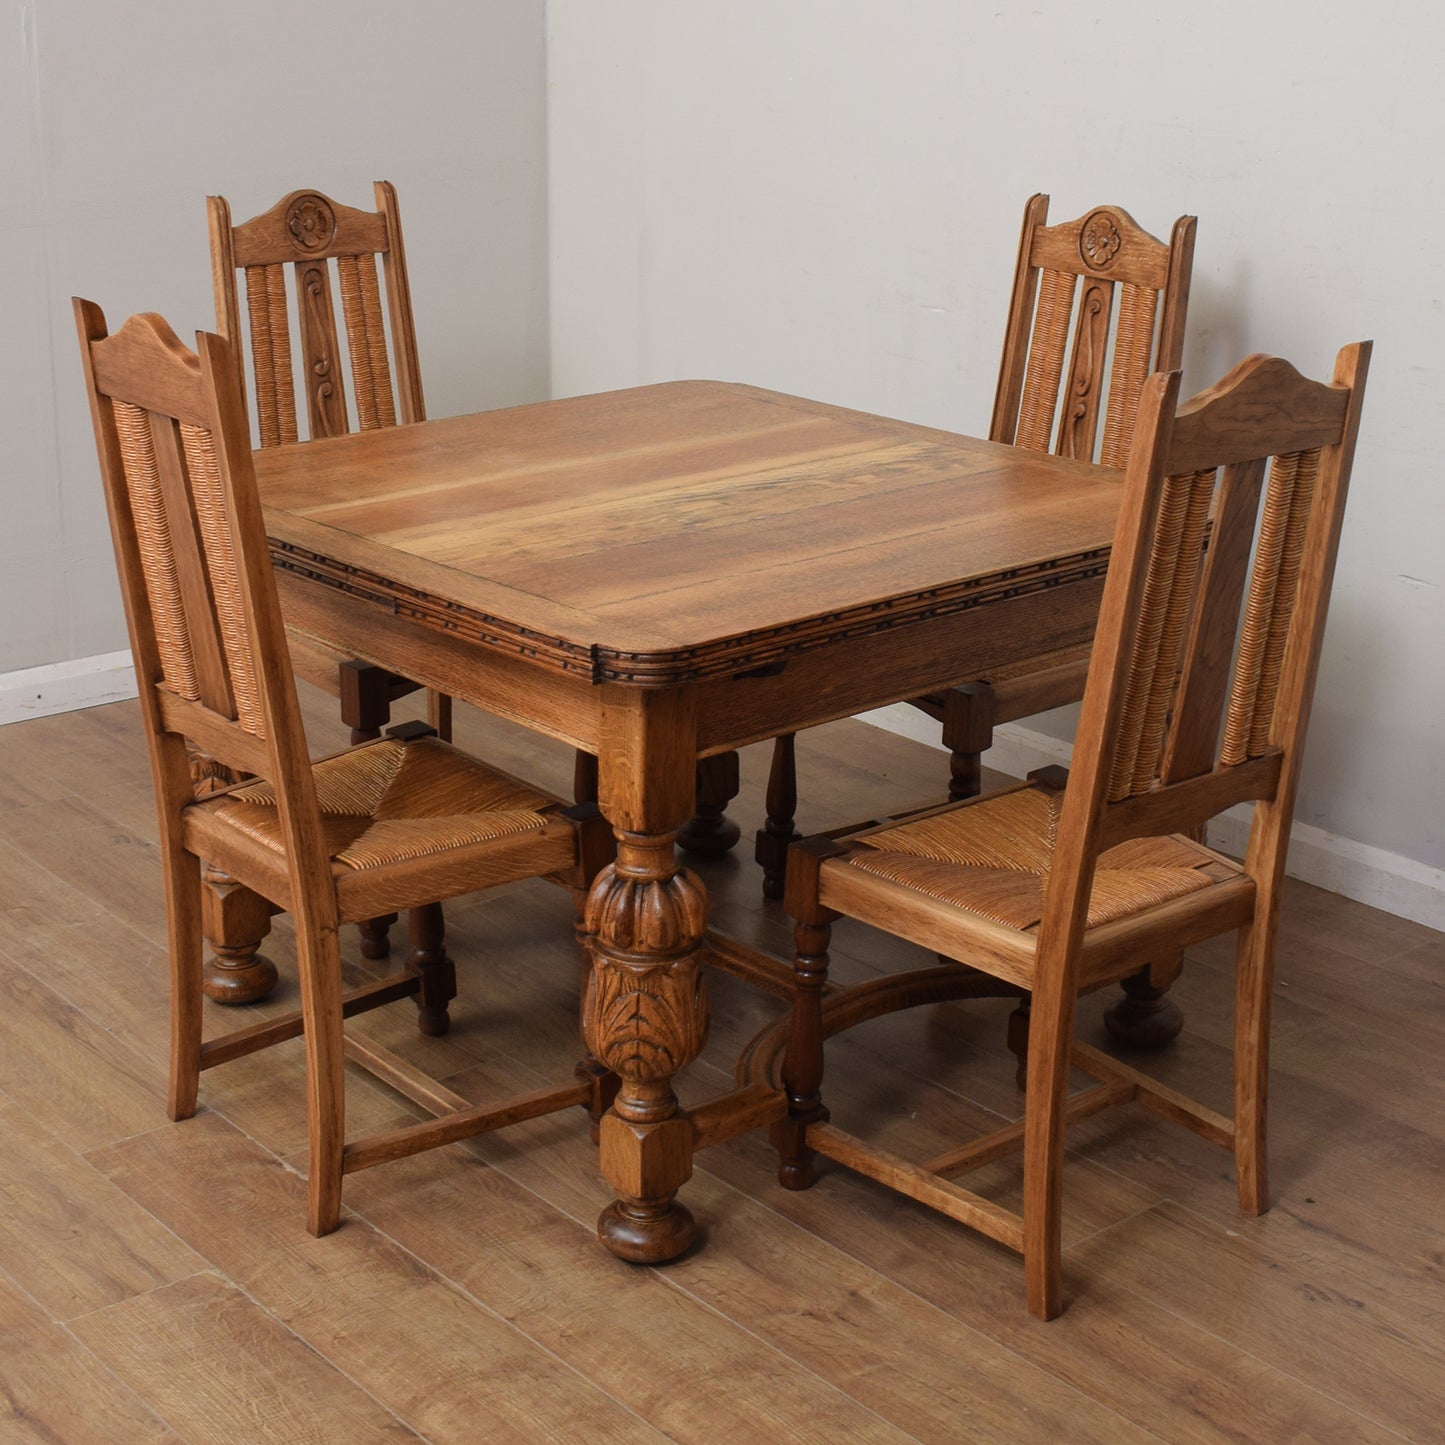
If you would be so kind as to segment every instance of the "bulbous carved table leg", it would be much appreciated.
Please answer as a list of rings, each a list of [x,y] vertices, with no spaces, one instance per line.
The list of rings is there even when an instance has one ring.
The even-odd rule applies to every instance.
[[[599,1219],[599,1237],[616,1256],[636,1262],[657,1263],[682,1253],[697,1236],[693,1217],[673,1196],[692,1173],[693,1131],[673,1092],[672,1081],[701,1051],[707,1033],[707,1004],[699,954],[706,923],[707,895],[697,876],[679,866],[675,846],[678,831],[694,811],[697,701],[689,691],[603,686],[598,754],[600,803],[617,839],[617,859],[598,873],[586,898],[585,927],[592,962],[583,1000],[583,1032],[588,1051],[620,1078],[618,1094],[600,1123],[599,1166],[618,1197]]]
[[[679,1108],[670,1080],[700,1053],[708,1031],[706,993],[698,953],[706,918],[706,893],[696,876],[676,865],[673,833],[646,835],[618,831],[618,862],[601,871],[589,896],[586,915],[593,965],[583,1006],[584,1037],[589,1051],[621,1078],[617,1097],[600,1124],[601,1168],[619,1196],[599,1219],[599,1236],[612,1253],[631,1261],[653,1263],[676,1257],[692,1243],[697,1230],[690,1212],[673,1197],[691,1175],[692,1127]]]

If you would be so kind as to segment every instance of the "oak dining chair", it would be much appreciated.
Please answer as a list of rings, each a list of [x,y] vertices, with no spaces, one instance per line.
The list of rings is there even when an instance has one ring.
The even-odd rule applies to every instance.
[[[343,1022],[354,1015],[410,996],[425,1034],[446,1032],[455,983],[437,900],[517,880],[545,877],[572,890],[574,915],[594,874],[611,855],[610,831],[592,809],[571,808],[451,747],[423,723],[405,724],[382,738],[313,763],[308,756],[257,490],[237,360],[229,341],[203,332],[191,353],[158,315],[134,316],[112,337],[99,307],[77,299],[75,312],[157,796],[168,921],[171,997],[169,1113],[177,1121],[195,1113],[202,1071],[304,1035],[309,1148],[308,1227],[317,1235],[337,1227],[344,1174],[569,1106],[583,1104],[597,1119],[609,1101],[610,1074],[588,1063],[565,1083],[478,1107]],[[300,1009],[203,1041],[201,950],[202,858],[294,918]],[[343,992],[338,925],[400,908],[411,909],[413,949],[404,969]],[[345,1062],[360,1065],[437,1117],[350,1141],[345,1137]],[[200,796],[191,778],[194,754],[247,779]]]
[[[1037,193],[1025,207],[989,440],[1115,467],[1123,466],[1132,438],[1141,388],[1148,374],[1180,366],[1197,219],[1182,215],[1165,243],[1143,230],[1123,208],[1102,205],[1069,222],[1047,225],[1049,196]],[[991,675],[909,701],[942,724],[942,741],[951,752],[950,798],[973,796],[981,784],[981,754],[991,746],[993,727],[1080,700],[1088,664],[1088,646],[1015,659]],[[757,859],[764,869],[764,893],[781,898],[787,846],[793,837],[797,795],[794,739],[776,739],[767,798],[767,822],[757,836]]]
[[[262,448],[426,419],[399,207],[394,185],[374,182],[375,212],[345,206],[316,190],[296,190],[253,219],[233,225],[229,203],[220,195],[207,198],[217,330],[241,348],[244,337],[250,364],[250,397],[256,438]],[[392,702],[419,689],[418,683],[293,631],[290,650],[297,673],[337,698],[354,743],[374,738],[388,724]],[[444,740],[451,736],[451,699],[429,690],[429,718]]]
[[[784,1074],[791,1115],[775,1128],[785,1186],[808,1187],[818,1153],[862,1172],[1023,1253],[1030,1310],[1046,1320],[1060,1311],[1064,1123],[1132,1099],[1233,1152],[1241,1209],[1254,1215],[1268,1208],[1265,1133],[1273,953],[1286,851],[1371,346],[1363,342],[1340,351],[1331,384],[1308,381],[1283,359],[1254,355],[1176,412],[1179,373],[1157,373],[1144,383],[1071,769],[1047,769],[1014,787],[792,848],[786,907],[797,922],[794,995]],[[823,993],[833,921],[845,916],[871,924],[1031,993],[1023,1121],[918,1165],[849,1134],[830,1120],[823,1088]],[[1073,1039],[1077,995],[1125,976],[1145,962],[1229,931],[1238,931],[1233,1112],[1220,1113]],[[1017,1214],[953,1182],[953,1176],[1023,1147],[1023,1209]],[[1253,824],[1242,864],[1187,836],[1227,807],[1253,801]],[[1071,1067],[1099,1082],[1070,1097]]]

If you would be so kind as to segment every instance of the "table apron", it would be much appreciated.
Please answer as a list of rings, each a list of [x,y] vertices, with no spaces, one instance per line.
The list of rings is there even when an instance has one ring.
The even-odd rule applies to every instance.
[[[964,611],[839,640],[792,657],[774,675],[717,679],[682,685],[697,691],[697,753],[705,756],[903,700],[987,675],[988,669],[1089,641],[1096,625],[1103,580],[1097,576]],[[597,752],[603,690],[589,679],[402,618],[385,608],[297,574],[279,570],[277,577],[286,624],[336,647],[581,749]]]
[[[336,648],[571,745],[596,753],[600,727],[601,695],[589,677],[530,664],[524,656],[487,648],[470,640],[399,617],[388,609],[294,573],[278,570],[276,574],[285,624]]]
[[[840,640],[821,650],[798,654],[775,676],[731,678],[705,682],[698,687],[698,748],[703,756],[984,677],[993,668],[1090,641],[1096,627],[1104,578],[1094,577],[946,616],[935,617],[867,635]]]

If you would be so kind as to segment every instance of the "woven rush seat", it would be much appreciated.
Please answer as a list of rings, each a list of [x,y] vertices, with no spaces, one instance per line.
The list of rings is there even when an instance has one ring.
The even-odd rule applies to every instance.
[[[787,870],[786,907],[796,923],[792,1007],[780,1072],[790,1111],[772,1130],[784,1187],[811,1188],[820,1155],[932,1208],[1023,1255],[1029,1310],[1046,1320],[1062,1310],[1065,1127],[1116,1105],[1137,1104],[1233,1154],[1240,1211],[1257,1216],[1269,1207],[1266,1141],[1273,953],[1293,808],[1371,346],[1362,342],[1339,352],[1331,382],[1310,381],[1282,358],[1253,355],[1192,401],[1178,405],[1179,372],[1156,373],[1143,387],[1070,769],[1042,768],[1023,785],[795,843]],[[825,1085],[825,1041],[883,1012],[991,990],[1023,997],[1011,1020],[1009,1045],[1022,1060],[1023,1118],[917,1161],[847,1129],[835,1117]],[[1228,1113],[1074,1037],[1081,994],[1122,979],[1157,998],[1193,944],[1232,932],[1236,939],[1233,1108]],[[847,990],[828,987],[834,924],[853,919],[941,955],[940,968],[907,967]],[[1243,863],[1233,863],[1188,837],[1227,809],[1247,802],[1254,812]],[[1023,1210],[1014,1210],[957,1182],[961,1175],[1022,1151]],[[1095,1081],[1076,1090],[1076,1071]]]
[[[447,744],[426,723],[405,722],[381,738],[316,762],[309,756],[256,484],[235,348],[223,337],[201,334],[192,353],[158,315],[135,316],[113,337],[98,306],[77,299],[75,313],[157,795],[172,997],[167,1111],[175,1121],[195,1115],[204,1072],[300,1038],[304,1047],[308,1153],[307,1228],[319,1236],[339,1226],[344,1176],[575,1106],[598,1122],[617,1091],[616,1077],[589,1055],[562,1079],[539,1087],[530,1076],[502,1097],[476,1103],[351,1021],[372,1010],[413,1000],[420,1034],[447,1034],[457,974],[446,948],[442,901],[503,884],[542,879],[569,891],[574,936],[591,883],[613,854],[611,830],[594,807],[571,807]],[[252,913],[288,912],[293,922],[297,1007],[208,1036],[203,1003],[203,860]],[[350,976],[341,956],[340,925],[394,914],[408,909],[411,950],[399,970]],[[424,1115],[360,1135],[346,1131],[347,1066],[355,1066],[409,1099]],[[519,913],[548,906],[541,898],[519,900]],[[488,1017],[488,1028],[506,1029],[505,1017]]]
[[[312,769],[328,854],[336,866],[355,870],[380,866],[548,827],[541,809],[560,806],[558,801],[484,765],[435,738],[423,737],[408,741],[392,738],[320,761]],[[233,789],[200,806],[280,856],[285,847],[274,788],[258,781]]]
[[[848,865],[1022,931],[1033,932],[1041,920],[1064,794],[1050,787],[1026,786],[853,837],[858,846],[847,858]],[[1131,839],[1099,855],[1087,917],[1088,928],[1120,920],[1155,906],[1239,876],[1238,866],[1181,835]]]

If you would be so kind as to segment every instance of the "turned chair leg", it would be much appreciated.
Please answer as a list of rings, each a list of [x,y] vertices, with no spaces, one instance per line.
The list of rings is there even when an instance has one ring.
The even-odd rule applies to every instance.
[[[420,986],[417,996],[419,1031],[425,1035],[437,1037],[447,1034],[450,1026],[448,1004],[457,994],[454,965],[446,951],[444,937],[446,931],[441,903],[431,903],[410,909],[408,917],[411,948],[407,966],[419,976]]]
[[[771,1139],[779,1154],[778,1182],[790,1190],[803,1190],[815,1183],[815,1155],[806,1140],[807,1125],[828,1119],[821,1098],[823,1054],[821,1002],[829,965],[830,923],[810,924],[799,922],[795,929],[794,988],[792,1020],[781,1076],[788,1099],[788,1116],[772,1126]]]
[[[788,1115],[772,1126],[770,1137],[780,1157],[778,1178],[783,1187],[793,1190],[807,1189],[815,1180],[815,1154],[807,1143],[807,1128],[811,1123],[827,1121],[829,1115],[820,1098],[824,1064],[822,1017],[822,1000],[827,981],[832,923],[841,915],[819,902],[819,873],[823,861],[840,850],[828,840],[811,840],[793,850],[788,873],[786,907],[795,921],[794,981],[790,1029],[782,1067],[782,1083],[788,1099]]]
[[[996,695],[992,687],[983,682],[969,682],[949,689],[945,695],[942,742],[950,751],[950,767],[949,800],[957,801],[976,796],[982,791],[982,754],[992,746],[996,712]]]
[[[341,663],[338,670],[341,721],[350,728],[350,743],[354,746],[380,737],[390,720],[390,673],[377,665],[354,659]],[[359,923],[362,956],[372,960],[385,959],[390,953],[389,930],[399,915],[392,913]]]

